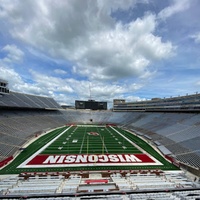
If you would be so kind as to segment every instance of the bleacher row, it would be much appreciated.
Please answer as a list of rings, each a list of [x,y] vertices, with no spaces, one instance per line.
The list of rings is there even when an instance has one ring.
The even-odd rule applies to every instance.
[[[133,116],[133,122],[127,125],[129,128],[137,131],[137,130],[151,137],[152,141],[157,141],[162,144],[168,149],[176,156],[179,161],[189,164],[197,168],[200,168],[199,143],[200,145],[200,124],[199,126],[200,118],[200,114],[178,113],[142,113],[144,114],[135,113]],[[140,118],[137,118],[141,115],[144,115]],[[191,159],[191,157],[195,157],[195,159]],[[137,117],[134,121],[134,116]]]
[[[13,92],[11,92],[7,94],[1,94],[0,97],[0,107],[9,107],[26,108],[61,108],[60,106],[53,98],[45,97],[38,96],[26,94]]]
[[[99,173],[98,178],[102,180],[108,180],[104,183],[100,182],[89,184],[87,180],[95,180],[95,177],[93,173],[93,178],[89,177],[83,177],[79,174],[72,174],[67,177],[62,175],[52,176],[49,175],[45,176],[33,176],[26,178],[19,176],[14,175],[3,178],[0,177],[0,199],[3,195],[3,197],[14,195],[26,196],[39,194],[43,195],[66,194],[66,196],[72,194],[91,194],[97,192],[116,192],[127,193],[126,197],[129,199],[143,198],[146,192],[155,191],[147,195],[162,196],[166,198],[170,196],[174,199],[180,199],[182,194],[187,194],[185,190],[185,193],[180,189],[190,189],[189,193],[195,193],[200,192],[200,190],[195,190],[200,188],[200,185],[189,180],[182,173],[172,172],[163,172],[159,174],[147,173],[146,174],[134,173],[133,174],[129,173],[125,174],[125,176],[119,173],[114,173],[107,177],[99,177]],[[131,191],[136,192],[143,191],[143,194],[130,194]],[[172,191],[176,192],[160,192],[161,190]],[[118,196],[117,199],[122,199],[122,196]],[[95,199],[99,199],[97,195]],[[177,192],[176,189],[181,191]]]
[[[62,114],[58,111],[29,111],[27,112],[18,110],[14,112],[10,111],[1,111],[0,114],[0,139],[1,137],[0,144],[0,161],[5,159],[10,156],[14,155],[14,153],[22,147],[22,145],[29,141],[31,137],[33,137],[42,131],[53,128],[61,126],[65,124],[66,120]]]

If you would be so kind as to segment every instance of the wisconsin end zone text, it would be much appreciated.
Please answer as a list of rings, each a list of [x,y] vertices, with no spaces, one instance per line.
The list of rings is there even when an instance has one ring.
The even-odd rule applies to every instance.
[[[41,155],[41,154],[36,156],[31,160],[21,167],[45,167],[43,166],[50,167],[54,167],[81,166],[90,166],[94,165],[94,164],[99,166],[108,165],[138,165],[146,163],[154,165],[156,164],[156,161],[152,158],[145,154],[103,154],[79,155]]]

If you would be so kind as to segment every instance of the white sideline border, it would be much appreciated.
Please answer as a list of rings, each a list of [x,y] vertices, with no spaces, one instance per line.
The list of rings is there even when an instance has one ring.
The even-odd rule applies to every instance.
[[[66,167],[64,168],[71,167],[89,167],[93,166],[91,167],[106,166],[106,167],[113,166],[123,166],[121,167],[126,166],[155,166],[159,164],[157,163],[93,163],[83,164],[77,163],[79,164],[69,164],[71,165],[63,164],[57,164],[41,165],[26,165],[23,167],[20,168],[51,168],[58,167],[56,168],[62,167],[60,168]]]
[[[72,124],[71,126],[67,128],[67,129],[62,132],[57,136],[45,145],[42,147],[37,151],[33,154],[26,160],[17,167],[18,168],[23,168],[28,165],[26,164],[28,163],[35,157],[39,154],[50,145],[62,135],[72,127]],[[43,167],[45,167],[44,164]]]
[[[155,158],[143,149],[136,144],[130,140],[125,136],[118,131],[114,128],[111,126],[110,126],[112,129],[125,139],[131,144],[136,147],[142,152],[150,157],[156,164],[157,165],[164,165],[160,162]],[[152,164],[147,164],[150,165]]]
[[[27,165],[32,159],[38,155],[45,149],[50,145],[56,140],[73,126],[72,124],[70,127],[69,127],[45,145],[33,154],[26,160],[17,167],[18,168],[42,168],[67,167],[87,167],[94,166],[92,167],[99,166],[143,166],[147,165],[151,166],[160,165],[164,165],[156,159],[130,140],[115,129],[111,126],[108,127],[110,127],[117,133],[125,139],[131,144],[141,150],[141,152],[149,156],[154,162],[152,163],[113,163],[98,163],[78,164],[69,164],[71,165],[63,164],[58,164],[40,165]]]

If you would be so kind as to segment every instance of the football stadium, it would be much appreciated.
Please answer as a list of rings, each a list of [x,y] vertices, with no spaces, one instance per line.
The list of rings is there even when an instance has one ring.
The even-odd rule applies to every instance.
[[[64,109],[52,98],[8,91],[7,81],[1,80],[0,99],[0,188],[0,199],[109,199],[120,200],[133,199],[200,199],[200,151],[199,147],[200,141],[200,117],[199,112],[200,98],[199,94],[163,99],[158,98],[147,101],[128,103],[124,100],[113,99],[113,110],[107,110],[107,105],[90,101],[87,105],[87,110],[82,105],[81,109],[75,108]],[[93,103],[96,105],[95,110]]]

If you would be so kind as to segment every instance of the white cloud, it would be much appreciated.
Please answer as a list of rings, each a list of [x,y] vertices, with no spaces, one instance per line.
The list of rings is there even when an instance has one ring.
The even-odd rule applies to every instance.
[[[8,88],[13,91],[25,93],[32,94],[47,96],[49,96],[48,93],[47,88],[45,91],[45,89],[40,87],[35,83],[28,83],[24,81],[22,77],[21,77],[19,73],[18,73],[13,69],[8,66],[1,64],[0,67],[0,78],[5,80],[8,81]]]
[[[197,33],[193,35],[189,36],[193,39],[194,39],[195,43],[199,44],[200,42],[200,32],[198,33]]]
[[[56,69],[55,68],[54,73],[61,75],[64,75],[68,73],[64,70],[60,69]]]
[[[75,63],[74,71],[83,76],[87,77],[91,80],[108,80],[112,79],[114,80],[132,76],[138,77],[149,71],[148,66],[157,59],[165,59],[172,55],[174,48],[170,42],[163,42],[162,39],[154,34],[156,27],[156,17],[150,14],[124,25],[116,21],[111,17],[111,13],[119,9],[125,10],[136,5],[138,1],[134,0],[124,1],[92,1],[88,0],[84,1],[73,0],[65,1],[59,1],[54,5],[52,1],[15,1],[14,6],[9,8],[8,3],[3,3],[4,12],[3,17],[7,19],[12,24],[10,31],[13,37],[19,39],[35,48],[39,48],[43,52],[45,52],[55,58],[63,58]],[[31,6],[30,13],[27,18],[27,7]],[[146,1],[141,2],[146,4]]]
[[[195,84],[195,85],[200,86],[200,81],[197,81]]]
[[[148,79],[155,75],[156,69],[149,68],[156,62],[173,56],[175,48],[170,41],[163,41],[162,37],[157,35],[158,17],[150,13],[146,14],[142,17],[130,21],[125,24],[116,21],[112,16],[112,11],[127,10],[142,1],[136,0],[119,1],[117,0],[87,0],[83,1],[77,0],[59,1],[52,1],[40,0],[36,1],[0,0],[0,7],[1,11],[0,16],[6,22],[13,39],[20,41],[34,58],[47,63],[53,62],[59,65],[55,67],[52,71],[56,75],[48,76],[39,72],[41,71],[31,70],[28,72],[32,79],[32,82],[24,81],[21,75],[7,65],[3,73],[7,80],[13,76],[15,81],[11,82],[12,87],[16,90],[34,94],[48,95],[63,103],[66,102],[73,104],[75,99],[83,98],[88,99],[90,95],[89,86],[91,83],[91,94],[94,99],[112,101],[112,99],[117,97],[126,98],[130,100],[139,99],[141,98],[129,95],[129,91],[134,92],[144,87]],[[180,1],[174,1],[174,4],[161,11],[158,16],[162,19],[166,19],[174,14],[182,11],[188,7],[189,4],[187,0],[184,6]],[[20,49],[13,45],[8,45],[2,50],[9,53],[5,59],[11,63],[11,61],[23,61],[24,54]],[[70,75],[73,73],[82,79],[70,78],[66,79],[57,77],[60,75]],[[147,1],[143,0],[142,3],[147,3]],[[44,69],[47,66],[40,66]],[[65,62],[70,64],[65,66]]]
[[[24,55],[23,51],[22,51],[15,45],[8,45],[4,46],[1,50],[2,52],[6,52],[7,54],[5,58],[2,60],[5,62],[13,63],[14,62],[21,62],[23,59]]]
[[[148,67],[149,63],[154,61],[158,59],[163,59],[167,58],[171,56],[174,50],[174,48],[170,42],[163,43],[160,37],[153,35],[156,26],[155,15],[147,15],[142,19],[138,19],[126,25],[118,24],[116,25],[115,29],[111,29],[106,31],[98,32],[90,37],[87,43],[87,49],[81,50],[79,55],[76,54],[76,58],[79,62],[78,63],[79,65],[75,67],[82,69],[80,70],[76,69],[76,71],[83,75],[87,75],[91,79],[117,79],[125,77],[136,76],[140,76],[146,72],[144,71],[148,71]]]
[[[9,81],[9,88],[14,91],[37,95],[48,96],[53,98],[60,103],[70,105],[74,105],[75,99],[81,99],[86,100],[90,98],[90,97],[96,100],[100,100],[105,101],[112,102],[112,99],[119,97],[124,98],[124,93],[137,91],[143,87],[143,84],[131,83],[121,83],[123,84],[113,82],[109,83],[96,81],[90,82],[86,80],[81,80],[83,81],[72,79],[74,78],[68,79],[64,79],[56,77],[44,75],[32,70],[30,70],[32,77],[32,82],[24,81],[22,77],[13,69],[6,65],[1,65],[0,72],[1,78]],[[133,97],[134,100],[137,97]]]
[[[173,4],[165,8],[161,11],[160,12],[159,11],[158,18],[163,20],[172,16],[175,14],[176,14],[180,12],[184,11],[190,7],[190,2],[192,1],[188,0],[173,0]]]
[[[148,99],[137,97],[138,96],[134,96],[130,95],[132,96],[128,96],[124,99],[126,99],[126,102],[130,102],[143,101]]]
[[[32,75],[35,82],[37,83],[38,87],[43,88],[43,90],[51,91],[56,92],[61,92],[72,93],[73,91],[73,90],[67,83],[65,79],[60,78],[51,76],[46,76],[48,75],[41,74],[32,70],[30,71]]]
[[[9,82],[9,85],[10,89],[15,90],[18,85],[22,85],[23,83],[23,82],[19,74],[17,73],[12,69],[6,66],[1,63],[0,64],[0,78],[5,80]]]

